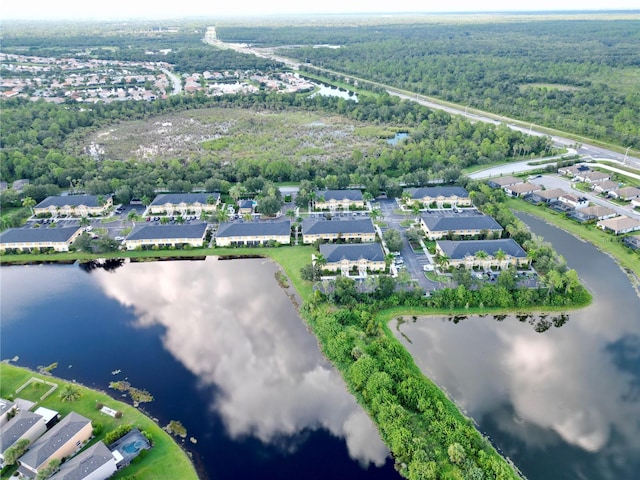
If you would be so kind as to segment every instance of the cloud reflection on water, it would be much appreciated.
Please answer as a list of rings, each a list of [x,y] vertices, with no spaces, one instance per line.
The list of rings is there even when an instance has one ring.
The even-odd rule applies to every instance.
[[[293,435],[308,429],[325,428],[334,435],[345,439],[351,457],[363,464],[383,465],[388,454],[373,423],[348,392],[340,376],[320,355],[315,338],[306,331],[289,300],[273,279],[274,265],[258,261],[217,261],[210,259],[204,262],[159,262],[148,264],[129,264],[115,275],[95,271],[95,277],[107,295],[134,309],[139,327],[161,324],[166,330],[163,340],[165,347],[206,385],[215,385],[218,391],[212,402],[212,408],[219,413],[231,438],[252,435],[267,443],[274,443],[283,435]]]

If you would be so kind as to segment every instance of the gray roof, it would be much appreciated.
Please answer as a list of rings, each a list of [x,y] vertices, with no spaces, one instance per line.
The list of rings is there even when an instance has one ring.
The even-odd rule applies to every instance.
[[[492,217],[484,215],[476,216],[464,216],[456,215],[437,217],[429,215],[423,215],[422,218],[429,231],[434,231],[443,232],[461,230],[501,230],[502,228]]]
[[[52,228],[42,227],[40,228],[31,228],[9,229],[4,232],[0,233],[0,244],[5,244],[21,242],[68,242],[74,234],[81,228],[79,227],[64,227]]]
[[[222,223],[218,229],[216,236],[221,238],[226,237],[261,236],[286,236],[290,235],[291,229],[291,221],[287,221],[269,222],[250,222],[244,223],[228,222]]]
[[[100,441],[87,449],[70,460],[61,465],[59,472],[50,479],[53,480],[83,480],[89,475],[110,461],[113,461],[113,470],[115,471],[116,467],[114,458],[111,452],[102,441]]]
[[[347,199],[351,201],[363,201],[362,192],[359,190],[320,190],[315,192],[317,198],[323,197],[326,201],[335,200],[337,201]]]
[[[150,206],[161,206],[167,204],[177,205],[181,203],[190,204],[200,203],[201,204],[207,204],[207,199],[212,195],[217,201],[220,197],[220,193],[216,192],[210,193],[174,193],[160,194],[155,197]]]
[[[69,195],[67,196],[52,196],[48,197],[38,204],[35,208],[46,208],[50,206],[60,207],[69,206],[77,207],[83,205],[89,207],[96,207],[100,206],[97,200],[99,196],[91,195]],[[109,198],[105,196],[104,199]]]
[[[253,208],[254,206],[254,201],[250,199],[246,199],[244,200],[240,200],[238,203],[239,207],[242,208]]]
[[[0,415],[1,415],[10,410],[15,406],[15,403],[11,401],[7,400],[3,398],[0,398]]]
[[[489,256],[494,256],[497,251],[501,250],[506,254],[512,257],[522,258],[526,258],[526,252],[512,239],[500,239],[496,240],[479,240],[457,241],[437,241],[438,245],[445,254],[452,260],[458,260],[463,259],[469,255],[474,256],[477,252],[482,251],[486,252]]]
[[[344,259],[352,261],[356,261],[364,258],[370,261],[384,261],[385,256],[380,243],[366,243],[364,244],[320,244],[320,252],[329,263],[339,262]]]
[[[92,424],[90,420],[72,411],[50,430],[44,435],[34,442],[26,453],[20,458],[20,462],[35,469],[39,467],[46,461],[68,441],[72,438],[82,429],[88,424]]]
[[[409,189],[413,199],[420,199],[426,197],[434,198],[439,196],[448,197],[456,196],[460,198],[465,198],[469,197],[467,190],[462,187],[456,186],[436,186],[434,187],[426,187],[414,189]]]
[[[374,233],[375,231],[372,220],[369,218],[364,219],[346,220],[329,220],[307,219],[303,221],[302,231],[303,235],[308,234],[314,235],[321,234],[370,233]]]
[[[44,418],[40,415],[36,414],[27,410],[22,410],[17,413],[14,418],[9,421],[2,429],[0,432],[0,452],[4,453],[7,449],[13,445],[30,429],[39,421],[40,421]]]
[[[188,224],[156,225],[142,225],[136,228],[127,236],[126,240],[165,240],[181,238],[203,238],[208,225],[202,221],[202,223]]]

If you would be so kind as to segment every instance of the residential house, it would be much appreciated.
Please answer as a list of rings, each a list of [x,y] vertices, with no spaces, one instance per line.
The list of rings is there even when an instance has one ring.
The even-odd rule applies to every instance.
[[[634,235],[632,236],[627,236],[623,239],[623,243],[631,248],[631,249],[636,250],[640,250],[640,235]]]
[[[32,443],[47,431],[47,427],[45,419],[41,416],[27,410],[20,410],[0,431],[0,463],[4,461],[4,455],[7,450],[21,440],[27,440]]]
[[[573,165],[559,168],[558,171],[559,174],[571,177],[589,172],[592,170],[586,165],[582,164],[575,164]]]
[[[577,181],[593,184],[610,180],[611,174],[598,171],[591,171],[589,172],[581,173],[574,176]]]
[[[435,187],[426,187],[414,189],[409,189],[410,196],[407,200],[407,205],[412,205],[415,203],[420,203],[427,206],[434,204],[439,208],[443,208],[444,205],[459,206],[471,206],[472,204],[468,191],[462,187],[454,186],[437,186]]]
[[[509,195],[515,197],[524,196],[528,194],[542,190],[542,186],[537,185],[527,182],[509,186],[503,187],[503,190]]]
[[[368,271],[373,271],[382,272],[386,268],[384,251],[379,243],[368,243],[364,244],[320,244],[320,253],[327,262],[322,268],[328,270],[339,272],[344,276],[349,276],[350,272],[356,271],[358,276],[362,277],[366,276]]]
[[[585,197],[581,197],[568,193],[559,196],[558,201],[574,208],[575,209],[586,208],[589,204],[589,200]]]
[[[101,440],[61,465],[60,470],[49,480],[105,480],[112,476],[117,470],[116,461],[111,451],[110,451]]]
[[[470,237],[477,236],[484,233],[499,236],[503,233],[503,229],[492,217],[484,215],[465,216],[459,215],[436,216],[425,214],[420,217],[420,225],[428,239],[433,240],[453,235]]]
[[[10,418],[15,412],[17,407],[14,402],[1,398],[0,399],[0,426],[2,426],[8,422]]]
[[[50,430],[32,444],[27,452],[20,458],[18,471],[23,475],[32,478],[36,477],[40,470],[48,465],[54,459],[60,460],[70,456],[80,449],[85,442],[89,440],[92,434],[92,425],[90,420],[72,411]]]
[[[617,213],[613,209],[606,207],[598,205],[594,205],[571,212],[567,215],[571,218],[583,223],[585,222],[592,221],[603,220],[617,216]]]
[[[249,199],[245,199],[243,200],[239,200],[238,203],[238,208],[239,206],[238,212],[240,215],[253,214],[256,203],[255,201]]]
[[[512,176],[504,176],[500,177],[491,178],[487,181],[487,185],[492,188],[503,188],[509,186],[516,185],[525,182],[520,178]]]
[[[215,244],[218,246],[241,246],[239,245],[253,246],[264,245],[270,242],[276,242],[279,244],[290,244],[291,240],[291,223],[288,219],[287,221],[265,222],[249,222],[245,223],[233,222],[222,223],[219,227],[215,237]]]
[[[353,190],[331,190],[317,191],[315,192],[316,198],[314,204],[315,209],[322,210],[329,210],[334,211],[339,209],[343,209],[347,210],[351,208],[365,208],[362,192],[359,190],[351,189]]]
[[[454,241],[444,240],[440,240],[436,242],[436,254],[447,257],[449,266],[463,266],[467,268],[479,267],[488,268],[496,266],[502,268],[512,265],[528,265],[528,261],[526,253],[512,238],[507,239]]]
[[[601,182],[593,184],[592,187],[593,191],[597,193],[609,193],[610,191],[618,189],[620,185],[616,181],[606,180]]]
[[[8,229],[0,234],[0,252],[4,252],[10,250],[31,251],[35,249],[45,250],[50,249],[61,252],[68,251],[71,245],[82,232],[82,228],[78,227],[58,227],[56,228],[30,228]]]
[[[632,208],[640,208],[640,198],[636,198],[638,199],[633,199],[631,200],[631,204]]]
[[[192,224],[150,225],[141,225],[135,228],[125,239],[124,244],[128,250],[133,250],[137,248],[151,248],[155,247],[160,248],[184,246],[188,245],[192,247],[203,247],[208,225],[203,222]]]
[[[105,214],[113,205],[113,200],[111,196],[79,195],[70,195],[66,196],[49,196],[33,208],[35,215],[50,215],[54,217],[61,216],[78,217],[101,216]]]
[[[22,192],[25,186],[30,184],[30,180],[28,179],[17,179],[19,180],[15,180],[12,184],[12,188],[17,192]]]
[[[596,225],[604,231],[608,231],[612,232],[617,235],[634,231],[640,230],[640,221],[634,219],[624,215],[615,217],[604,220],[598,221]]]
[[[548,203],[552,202],[557,201],[560,196],[566,194],[567,192],[559,188],[544,190],[540,190],[524,195],[524,199],[529,202],[534,204],[543,203]]]
[[[311,244],[316,241],[333,242],[340,240],[355,242],[375,242],[375,229],[372,221],[369,217],[364,219],[344,220],[331,220],[309,219],[304,220],[302,225],[303,243],[307,244]]]
[[[210,214],[216,210],[220,204],[220,193],[214,192],[209,193],[205,192],[203,193],[172,193],[160,194],[156,196],[149,206],[148,212],[151,214],[170,215],[195,215],[199,216],[203,213]]]
[[[636,198],[640,198],[640,189],[633,187],[624,187],[616,190],[610,191],[608,195],[613,198],[622,200],[629,201]]]

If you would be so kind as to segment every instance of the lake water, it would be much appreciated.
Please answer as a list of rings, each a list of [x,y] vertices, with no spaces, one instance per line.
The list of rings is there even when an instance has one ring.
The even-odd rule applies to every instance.
[[[639,478],[640,466],[640,301],[630,282],[613,260],[593,247],[531,216],[520,216],[533,231],[553,243],[556,249],[578,273],[594,296],[594,303],[586,308],[568,313],[568,318],[553,314],[541,320],[539,315],[525,318],[488,316],[470,318],[455,322],[448,318],[423,318],[403,324],[396,330],[396,321],[391,322],[392,329],[409,350],[423,372],[447,390],[451,397],[472,416],[502,451],[512,459],[529,479],[603,479],[630,480]]]
[[[391,145],[395,145],[400,141],[405,139],[408,138],[408,133],[404,132],[401,132],[397,133],[391,138],[387,140],[387,143]]]
[[[87,271],[77,266],[1,267],[1,325],[0,351],[3,359],[19,356],[17,364],[33,368],[60,362],[53,374],[107,391],[110,380],[126,379],[135,387],[146,389],[156,398],[144,408],[164,426],[172,419],[181,421],[196,444],[185,442],[203,478],[228,479],[328,479],[332,478],[371,479],[399,478],[372,422],[347,391],[341,377],[320,355],[315,338],[306,330],[285,291],[274,280],[276,265],[264,260],[217,261],[211,257],[205,261],[182,261],[126,264],[110,271],[100,268]]]
[[[319,90],[311,95],[309,98],[312,98],[316,95],[329,96],[333,96],[353,101],[358,102],[357,94],[351,91],[347,91],[339,89],[336,87],[331,87],[321,84],[314,84]]]

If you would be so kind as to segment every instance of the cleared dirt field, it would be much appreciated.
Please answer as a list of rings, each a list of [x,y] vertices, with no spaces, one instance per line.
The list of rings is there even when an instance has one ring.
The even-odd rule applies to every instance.
[[[96,132],[87,139],[87,150],[100,159],[153,161],[174,159],[183,160],[195,160],[211,156],[221,160],[232,162],[240,158],[271,160],[295,157],[300,160],[325,160],[331,158],[351,157],[353,151],[372,152],[387,146],[385,137],[393,136],[393,132],[387,129],[359,123],[343,117],[327,115],[317,112],[281,112],[218,108],[194,110],[161,116],[142,121],[125,122]]]

